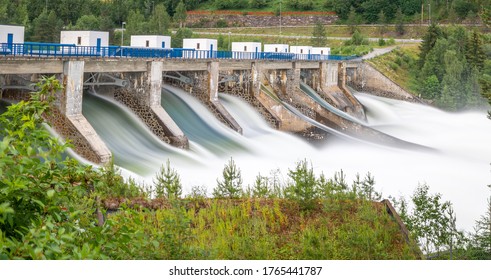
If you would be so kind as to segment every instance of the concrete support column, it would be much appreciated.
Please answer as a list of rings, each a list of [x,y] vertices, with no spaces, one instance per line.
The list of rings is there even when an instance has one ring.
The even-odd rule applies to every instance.
[[[148,84],[149,88],[148,99],[148,104],[150,107],[155,106],[161,106],[161,96],[163,72],[163,62],[159,61],[152,61],[148,63]]]
[[[251,87],[252,89],[252,93],[254,96],[258,96],[260,94],[261,86],[261,66],[259,62],[256,61],[251,63],[251,69],[252,83]]]
[[[342,88],[345,88],[346,84],[346,67],[345,63],[338,63],[338,86]]]
[[[330,63],[326,62],[321,62],[320,65],[320,85],[321,89],[326,90],[330,87],[339,85],[338,84],[338,68],[337,64]]]
[[[60,108],[61,113],[67,116],[75,116],[83,114],[82,113],[83,85],[84,61],[70,61],[72,60],[63,62],[63,81],[64,89],[61,97]]]
[[[210,101],[217,101],[218,99],[218,90],[219,70],[219,62],[217,61],[210,61],[212,62],[208,62],[207,66],[208,76],[208,90]]]

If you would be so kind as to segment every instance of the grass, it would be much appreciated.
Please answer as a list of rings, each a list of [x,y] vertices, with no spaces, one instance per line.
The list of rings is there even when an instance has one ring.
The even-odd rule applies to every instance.
[[[124,236],[124,231],[134,232],[138,229],[141,242],[132,241],[132,244],[145,244],[144,240],[153,240],[158,242],[147,242],[148,248],[129,248],[127,253],[123,251],[114,252],[119,257],[127,258],[188,259],[273,259],[281,260],[296,259],[413,259],[417,258],[406,243],[397,225],[385,210],[385,206],[379,203],[358,200],[334,199],[318,200],[315,208],[311,211],[300,211],[299,205],[294,201],[276,198],[267,199],[257,198],[246,198],[234,200],[202,199],[185,201],[153,211],[142,209],[133,212],[123,211],[109,216],[110,223],[113,224],[114,236]],[[108,250],[107,255],[113,254]]]
[[[208,32],[221,33],[228,34],[229,31],[233,34],[252,34],[279,35],[279,26],[274,26],[272,27],[236,27],[214,28],[193,28],[193,31]],[[403,38],[407,39],[414,38],[420,38],[426,30],[427,26],[407,26],[405,34],[401,36],[396,33],[394,25],[389,25],[386,32],[383,37],[386,38]],[[310,36],[313,31],[313,26],[282,26],[282,36]],[[351,37],[351,31],[349,26],[345,25],[325,25],[326,31],[328,37]],[[361,25],[357,27],[364,36],[372,38],[378,38],[382,37],[378,26],[368,25]]]
[[[406,90],[414,94],[416,92],[414,83],[415,83],[413,72],[418,59],[419,51],[419,45],[401,45],[393,51],[384,55],[375,58],[368,61],[369,64]]]

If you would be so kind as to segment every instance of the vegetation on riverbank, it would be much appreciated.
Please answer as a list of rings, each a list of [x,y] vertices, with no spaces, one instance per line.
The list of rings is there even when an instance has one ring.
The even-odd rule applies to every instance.
[[[217,179],[217,186],[213,191],[214,198],[208,198],[206,188],[196,187],[183,197],[178,173],[167,163],[157,175],[152,186],[140,186],[131,181],[125,182],[110,165],[102,170],[84,166],[69,158],[63,158],[63,152],[68,145],[58,143],[43,127],[43,114],[49,114],[50,101],[61,86],[53,76],[39,85],[41,91],[32,95],[32,101],[13,104],[0,117],[0,126],[3,132],[0,146],[0,259],[411,259],[420,257],[415,248],[408,243],[398,224],[379,201],[382,195],[376,191],[374,178],[369,173],[364,177],[357,176],[351,184],[347,183],[343,171],[335,173],[333,178],[315,174],[307,160],[300,161],[289,171],[287,183],[280,183],[275,172],[270,177],[258,175],[253,185],[243,186],[241,172],[232,159],[225,165],[222,178]],[[488,230],[489,221],[484,219],[478,232],[467,242],[455,229],[450,204],[441,202],[423,188],[412,197],[416,207],[412,213],[406,202],[395,200],[415,240],[426,243],[426,253],[460,249],[459,258],[489,258]],[[426,225],[439,224],[437,230]],[[471,247],[474,255],[467,254]]]
[[[462,27],[444,27],[433,25],[428,28],[421,45],[417,48],[413,46],[401,46],[390,53],[373,59],[368,62],[395,82],[410,92],[417,95],[442,108],[450,110],[457,110],[486,107],[486,100],[491,101],[491,37],[487,34],[482,34],[474,30],[470,31]]]

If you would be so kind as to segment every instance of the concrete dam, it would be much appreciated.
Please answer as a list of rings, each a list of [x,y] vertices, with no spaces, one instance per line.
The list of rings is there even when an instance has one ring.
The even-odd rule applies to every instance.
[[[183,149],[189,148],[188,137],[163,107],[167,102],[165,93],[166,87],[178,88],[195,98],[211,112],[214,118],[238,134],[242,134],[243,129],[221,102],[218,93],[239,97],[255,109],[271,127],[281,131],[291,132],[312,138],[322,138],[327,134],[385,145],[395,146],[412,144],[365,126],[366,117],[362,106],[347,87],[347,79],[355,87],[363,86],[373,79],[365,74],[364,62],[318,61],[293,61],[218,59],[153,59],[83,58],[71,59],[15,57],[0,59],[0,86],[2,99],[14,101],[27,98],[33,89],[31,85],[41,75],[55,75],[64,85],[63,91],[58,93],[56,105],[51,116],[47,120],[62,137],[71,140],[77,153],[89,161],[100,164],[107,163],[113,154],[83,114],[84,95],[91,92],[117,102],[133,112],[155,136],[165,143]],[[373,90],[380,91],[377,87],[371,86]],[[405,95],[394,91],[399,96]]]

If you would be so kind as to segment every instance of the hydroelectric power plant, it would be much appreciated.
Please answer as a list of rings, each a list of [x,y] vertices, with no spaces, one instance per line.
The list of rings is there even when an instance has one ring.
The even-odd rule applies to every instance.
[[[185,190],[204,185],[210,193],[227,160],[232,157],[241,170],[245,186],[252,184],[256,175],[275,174],[279,180],[286,180],[288,171],[297,161],[305,159],[311,161],[315,171],[329,176],[342,169],[349,182],[358,172],[362,177],[369,171],[376,179],[376,187],[385,196],[410,196],[419,183],[427,183],[433,192],[442,193],[444,199],[452,202],[457,213],[459,226],[469,230],[484,210],[487,186],[491,180],[489,171],[491,123],[483,112],[447,113],[420,103],[362,61],[328,59],[312,56],[261,55],[238,58],[218,52],[193,55],[180,52],[179,58],[173,53],[151,58],[128,54],[129,50],[103,48],[98,51],[109,55],[86,55],[97,53],[87,49],[64,55],[43,55],[39,46],[28,55],[0,57],[0,77],[1,99],[11,101],[28,98],[32,83],[41,75],[55,75],[63,82],[64,90],[59,93],[54,116],[47,120],[59,135],[72,141],[76,153],[92,163],[103,164],[113,158],[115,164],[128,172],[151,182],[153,176],[168,159],[181,176]]]

